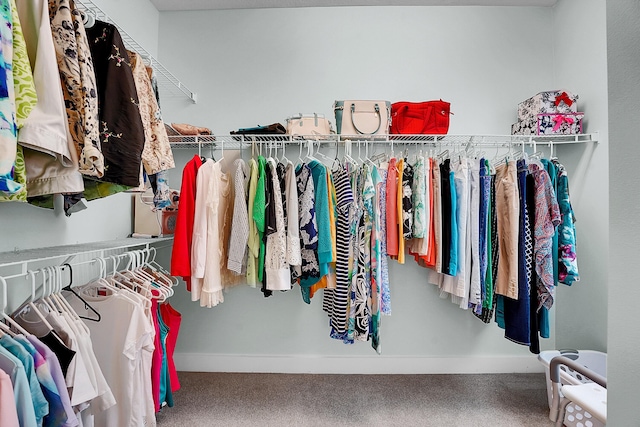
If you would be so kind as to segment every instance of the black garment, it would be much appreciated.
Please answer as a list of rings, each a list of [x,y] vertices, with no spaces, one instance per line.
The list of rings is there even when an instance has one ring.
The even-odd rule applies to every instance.
[[[76,353],[76,352],[70,349],[65,345],[60,337],[54,331],[50,331],[47,335],[38,338],[41,342],[47,346],[56,356],[59,361],[63,375],[66,377],[67,371]]]
[[[403,223],[403,236],[405,240],[413,239],[413,203],[412,192],[414,176],[414,171],[412,166],[408,163],[405,157],[402,180],[403,195],[402,193]]]
[[[441,183],[440,187],[441,195],[441,234],[442,268],[442,272],[446,274],[451,274],[449,267],[450,261],[451,234],[451,208],[452,210],[451,201],[450,170],[450,160],[448,158],[440,164],[440,179]]]
[[[283,209],[283,213],[285,228],[285,235],[287,232],[287,218],[286,195],[286,177],[285,179],[286,171],[286,166],[282,163],[278,163],[276,169],[280,190],[282,202]]]
[[[129,57],[116,26],[97,20],[94,25],[86,30],[95,72],[98,98],[100,141],[105,163],[105,174],[101,181],[135,187],[139,186],[141,158],[145,140],[143,126],[139,110],[139,103]]]
[[[276,221],[275,206],[272,177],[273,177],[272,168],[268,161],[265,168],[265,231],[262,237],[266,249],[267,240],[267,236],[277,231]],[[267,289],[267,278],[266,269],[263,265],[263,278],[261,290],[265,298],[272,295],[272,291]]]

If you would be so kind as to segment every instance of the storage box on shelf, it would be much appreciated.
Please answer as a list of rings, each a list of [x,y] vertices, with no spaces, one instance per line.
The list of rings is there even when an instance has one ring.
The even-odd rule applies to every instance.
[[[559,90],[541,92],[518,104],[518,121],[511,126],[511,135],[542,135],[565,134],[577,134],[582,133],[582,120],[585,114],[577,112],[577,102],[578,96],[567,91]]]
[[[540,114],[539,113],[536,130],[538,135],[544,135],[563,134],[565,135],[578,134],[582,133],[582,122],[585,114],[580,112],[578,113],[562,113]]]

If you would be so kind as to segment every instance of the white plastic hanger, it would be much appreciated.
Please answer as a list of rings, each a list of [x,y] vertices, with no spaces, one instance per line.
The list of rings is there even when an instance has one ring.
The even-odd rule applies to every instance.
[[[6,319],[13,325],[21,332],[25,335],[30,335],[20,327],[15,322],[14,324],[13,319],[7,319],[7,316],[5,312],[7,301],[7,294],[6,290],[7,284],[5,279],[0,275],[0,283],[2,286],[1,297],[2,295],[3,301],[2,312],[0,317]],[[0,320],[0,330],[7,334],[11,336],[17,335],[10,329],[11,328]]]

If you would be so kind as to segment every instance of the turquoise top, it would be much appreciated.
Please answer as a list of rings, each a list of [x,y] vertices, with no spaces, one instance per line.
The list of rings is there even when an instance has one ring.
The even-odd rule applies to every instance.
[[[28,381],[37,422],[41,424],[42,420],[49,412],[49,405],[41,389],[34,367],[34,360],[28,351],[17,341],[8,335],[5,335],[0,338],[0,345],[2,346],[19,359],[23,364]]]

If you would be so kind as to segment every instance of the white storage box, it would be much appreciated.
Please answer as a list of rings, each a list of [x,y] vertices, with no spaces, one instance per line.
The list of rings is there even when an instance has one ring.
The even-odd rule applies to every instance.
[[[606,378],[606,372],[607,354],[602,352],[589,350],[552,350],[550,351],[544,351],[539,354],[538,358],[544,365],[547,384],[547,394],[549,407],[551,407],[552,399],[552,388],[550,376],[550,363],[553,358],[560,355],[565,356],[581,364],[591,370]],[[568,427],[603,427],[604,425],[585,410],[579,406],[572,403],[567,406],[564,425]],[[582,375],[561,364],[560,369],[561,384],[578,385],[582,383],[590,383],[592,381]]]

